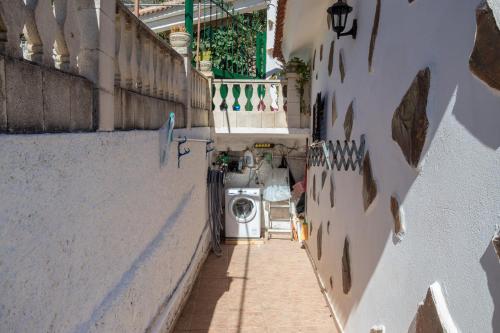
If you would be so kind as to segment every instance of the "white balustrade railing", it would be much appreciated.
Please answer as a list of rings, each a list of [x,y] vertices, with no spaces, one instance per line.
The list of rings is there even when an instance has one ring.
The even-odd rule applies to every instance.
[[[254,133],[258,133],[258,129],[303,129],[309,127],[309,115],[300,113],[299,103],[298,99],[293,99],[289,101],[287,94],[289,79],[282,80],[214,80],[212,88],[212,102],[214,127],[221,132],[234,132],[238,128],[251,128]],[[296,95],[296,88],[292,91]]]
[[[177,113],[184,113],[181,117],[184,125],[189,126],[188,121],[191,117],[187,115],[193,107],[198,110],[210,110],[209,81],[196,71],[186,74],[186,63],[189,59],[181,55],[159,37],[135,16],[118,0],[95,1],[91,0],[2,0],[0,4],[0,55],[16,59],[26,59],[45,68],[53,68],[72,74],[76,74],[85,78],[93,84],[93,93],[98,119],[95,123],[100,130],[112,130],[116,128],[124,128],[124,123],[114,124],[126,116],[128,104],[117,101],[117,94],[123,95],[124,91],[154,98],[148,105],[158,105],[156,109],[166,113],[170,107]],[[123,113],[116,116],[115,112]],[[148,126],[155,128],[156,124]],[[187,89],[193,89],[192,93]],[[115,110],[118,104],[120,108]]]
[[[208,118],[208,112],[210,109],[211,100],[210,95],[210,80],[197,70],[193,68],[191,71],[191,108],[193,112],[206,112]]]
[[[286,100],[284,90],[285,86],[281,80],[251,80],[214,80],[214,93],[213,102],[215,107],[213,111],[249,111],[272,112],[278,112],[285,111],[286,105]]]
[[[96,11],[81,5],[86,1],[80,0],[71,1],[65,0],[5,0],[0,3],[0,52],[15,58],[25,58],[31,61],[70,72],[84,75],[87,68],[87,64],[92,61],[93,49],[98,49],[98,41]]]
[[[168,44],[160,38],[122,4],[119,0],[116,7],[115,32],[115,85],[138,92],[145,95],[177,102],[184,104],[185,100],[183,85],[186,80],[183,57]]]

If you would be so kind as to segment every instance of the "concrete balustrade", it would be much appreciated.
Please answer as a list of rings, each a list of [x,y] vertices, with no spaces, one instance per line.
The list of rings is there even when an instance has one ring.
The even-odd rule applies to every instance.
[[[116,31],[114,64],[115,72],[115,108],[114,119],[115,129],[157,129],[162,126],[170,112],[176,112],[176,128],[186,127],[187,114],[188,110],[186,91],[187,80],[183,57],[168,44],[162,40],[122,4],[118,1],[116,5],[115,26]],[[209,82],[204,82],[207,89]]]
[[[190,56],[181,55],[167,43],[161,39],[126,8],[120,1],[66,0],[5,0],[0,3],[0,132],[15,133],[40,132],[103,131],[160,128],[170,111],[176,113],[176,128],[189,126],[191,107],[197,110],[193,126],[207,126],[210,103],[206,101],[209,89],[209,82],[201,73],[188,71],[186,64],[190,64]],[[197,90],[191,95],[191,89]]]
[[[210,86],[209,87],[210,82],[202,73],[195,69],[191,69],[191,101],[192,127],[204,127],[209,126],[209,111],[211,107]]]

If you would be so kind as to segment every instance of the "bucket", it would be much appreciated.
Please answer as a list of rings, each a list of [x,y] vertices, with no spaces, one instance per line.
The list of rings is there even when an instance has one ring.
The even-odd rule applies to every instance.
[[[305,220],[302,222],[301,229],[301,240],[308,240],[308,225],[306,221]]]

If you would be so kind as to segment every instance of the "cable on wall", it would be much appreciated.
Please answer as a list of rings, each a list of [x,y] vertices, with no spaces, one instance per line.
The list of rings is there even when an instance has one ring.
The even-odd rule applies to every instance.
[[[224,171],[212,170],[209,167],[207,175],[208,197],[209,223],[211,230],[211,241],[212,249],[215,255],[220,257],[222,255],[221,238],[223,227],[223,219],[224,213],[223,209],[224,195]]]

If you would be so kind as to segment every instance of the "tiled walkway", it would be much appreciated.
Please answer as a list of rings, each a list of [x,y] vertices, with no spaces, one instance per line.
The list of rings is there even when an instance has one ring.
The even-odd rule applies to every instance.
[[[336,332],[330,313],[320,289],[305,250],[300,249],[298,242],[275,239],[261,245],[250,245],[224,246],[223,256],[218,258],[211,253],[204,265],[174,332],[192,332],[231,333],[236,332],[289,333],[302,332],[306,333],[329,332]]]

